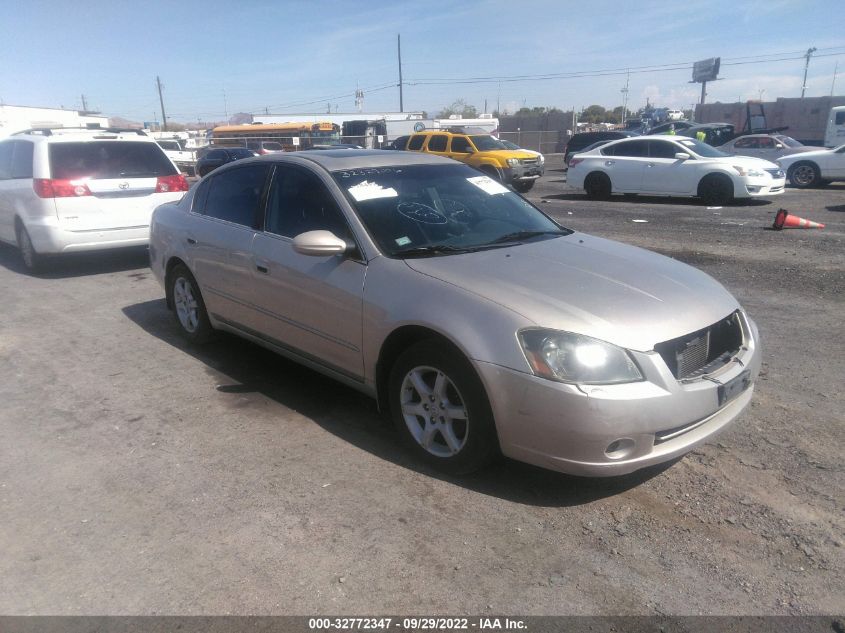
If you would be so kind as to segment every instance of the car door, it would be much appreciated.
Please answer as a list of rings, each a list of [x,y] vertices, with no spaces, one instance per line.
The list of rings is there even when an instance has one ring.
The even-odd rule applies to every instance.
[[[730,152],[736,155],[751,156],[757,157],[758,153],[757,151],[758,141],[757,137],[744,137],[736,140],[733,144],[733,150]]]
[[[355,380],[363,380],[362,337],[362,302],[366,264],[358,253],[355,240],[335,195],[317,173],[300,165],[277,164],[268,197],[264,230],[257,234],[253,243],[253,283],[261,323],[255,329],[270,342],[296,352]],[[347,255],[311,256],[298,253],[293,248],[293,237],[312,230],[328,230],[354,247]]]
[[[467,136],[452,136],[448,156],[452,157],[453,159],[468,163],[474,149]]]
[[[643,173],[642,188],[643,192],[658,193],[695,193],[698,179],[695,167],[695,158],[691,157],[685,160],[675,158],[675,154],[686,151],[671,140],[648,140],[649,157]]]
[[[263,212],[265,192],[271,165],[259,163],[234,167],[214,174],[201,183],[194,200],[189,228],[184,236],[191,269],[200,286],[207,309],[214,318],[233,325],[254,327],[257,319],[253,304],[252,273],[252,243]]]
[[[757,137],[757,150],[754,156],[766,160],[773,162],[777,159],[780,154],[780,150],[776,146],[775,140],[770,137]]]
[[[836,151],[831,151],[825,158],[824,162],[821,166],[823,177],[827,178],[840,180],[845,179],[845,144]]]
[[[603,171],[610,177],[613,191],[627,193],[636,193],[641,191],[643,174],[648,159],[648,145],[646,140],[630,140],[614,144],[605,148],[602,152],[603,157],[599,164]]]

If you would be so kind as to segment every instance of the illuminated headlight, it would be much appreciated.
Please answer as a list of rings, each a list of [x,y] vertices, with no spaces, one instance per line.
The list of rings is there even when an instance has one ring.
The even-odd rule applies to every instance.
[[[617,346],[589,337],[577,334],[551,330],[531,329],[519,332],[518,336],[527,360],[535,375],[558,381],[570,383],[599,384],[628,383],[642,380],[643,376],[626,350]]]
[[[514,167],[519,165],[520,162],[519,159],[513,158],[508,158],[506,162],[510,167]]]
[[[738,172],[740,176],[757,177],[763,177],[765,174],[765,172],[752,168],[750,169],[739,166],[734,165],[733,168]]]

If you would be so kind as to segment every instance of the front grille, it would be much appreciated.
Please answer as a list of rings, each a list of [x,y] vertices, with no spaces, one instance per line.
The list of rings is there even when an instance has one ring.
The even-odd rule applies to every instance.
[[[525,166],[533,166],[537,165],[538,161],[538,159],[534,158],[532,159],[523,159],[521,160],[521,164]]]
[[[739,313],[736,312],[710,326],[684,336],[660,343],[654,347],[674,376],[678,379],[692,379],[712,372],[730,361],[743,344],[743,333]]]
[[[775,179],[783,178],[785,175],[781,169],[777,168],[767,168],[763,170],[767,172]]]

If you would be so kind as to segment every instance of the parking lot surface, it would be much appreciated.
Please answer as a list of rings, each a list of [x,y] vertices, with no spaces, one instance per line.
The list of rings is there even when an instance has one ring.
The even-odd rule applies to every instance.
[[[0,247],[0,605],[4,614],[375,614],[379,613],[650,614],[842,614],[845,610],[842,580],[845,570],[845,480],[842,469],[845,275],[845,183],[715,209],[698,202],[645,197],[592,201],[565,186],[565,173],[551,160],[546,174],[527,197],[567,227],[655,250],[701,268],[723,283],[759,323],[765,361],[751,408],[726,433],[672,465],[614,479],[582,480],[507,461],[473,477],[451,478],[425,470],[408,457],[370,399],[234,336],[197,348],[183,342],[148,267],[144,249],[64,258],[35,278],[24,273],[15,249]],[[824,230],[769,230],[779,207],[827,225]]]

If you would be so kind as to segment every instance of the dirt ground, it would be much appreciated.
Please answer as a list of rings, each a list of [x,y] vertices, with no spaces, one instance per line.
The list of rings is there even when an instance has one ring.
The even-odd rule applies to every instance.
[[[0,614],[487,614],[844,614],[845,479],[842,468],[845,358],[845,182],[814,191],[789,191],[772,202],[755,202],[716,209],[691,201],[644,198],[592,202],[565,186],[565,173],[553,163],[528,198],[568,227],[653,249],[704,269],[731,290],[760,325],[765,359],[753,404],[729,431],[674,464],[616,479],[578,479],[507,461],[471,478],[453,479],[425,470],[407,456],[368,398],[246,342],[227,336],[204,348],[183,344],[142,249],[66,258],[37,278],[24,273],[13,248],[0,247]],[[827,224],[826,230],[768,231],[778,207]]]

